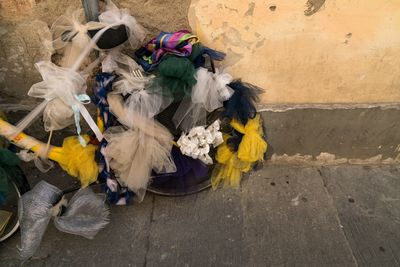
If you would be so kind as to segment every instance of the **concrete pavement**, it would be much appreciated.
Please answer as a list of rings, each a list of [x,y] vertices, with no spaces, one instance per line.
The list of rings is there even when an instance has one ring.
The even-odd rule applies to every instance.
[[[50,222],[40,249],[25,266],[305,266],[400,266],[400,166],[357,166],[351,165],[320,167],[311,167],[267,165],[244,179],[240,190],[222,189],[214,192],[210,190],[186,197],[170,198],[148,194],[143,203],[125,207],[111,206],[111,223],[92,240],[59,232]],[[19,241],[19,233],[0,245],[0,266],[16,266],[21,263],[17,260],[16,246]],[[43,177],[61,187],[67,187],[73,181],[57,169],[41,177],[30,165],[31,180],[33,184]]]

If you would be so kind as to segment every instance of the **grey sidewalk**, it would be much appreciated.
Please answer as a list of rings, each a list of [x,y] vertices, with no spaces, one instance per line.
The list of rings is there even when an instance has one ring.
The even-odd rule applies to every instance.
[[[179,198],[160,197],[148,194],[143,203],[125,207],[112,207],[111,224],[92,241],[59,232],[50,224],[39,251],[26,266],[299,266],[400,266],[400,166],[336,166],[316,168],[312,167],[277,166],[267,165],[244,180],[240,190],[205,191],[195,195]],[[17,233],[13,238],[0,245],[0,266],[18,266],[16,248],[20,238]],[[56,170],[46,175],[48,181],[57,174],[62,181],[61,172]],[[61,187],[68,184],[57,184]]]

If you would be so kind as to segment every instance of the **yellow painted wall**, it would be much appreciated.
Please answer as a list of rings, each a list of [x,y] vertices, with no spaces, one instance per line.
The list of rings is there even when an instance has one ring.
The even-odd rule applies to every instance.
[[[226,52],[228,56],[224,66],[235,76],[265,88],[265,92],[262,98],[262,103],[375,103],[400,102],[400,0],[325,0],[303,0],[265,0],[213,0],[192,0],[189,17],[192,28],[200,37],[202,42],[212,47]]]

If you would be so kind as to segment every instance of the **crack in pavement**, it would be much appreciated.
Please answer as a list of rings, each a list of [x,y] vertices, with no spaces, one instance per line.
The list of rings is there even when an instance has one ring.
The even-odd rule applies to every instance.
[[[337,221],[338,225],[340,229],[343,234],[344,239],[346,244],[348,248],[351,253],[352,258],[355,264],[355,266],[359,266],[358,262],[356,258],[353,250],[351,246],[345,231],[344,231],[342,223],[340,219],[338,210],[335,204],[332,196],[329,191],[327,187],[327,183],[322,172],[321,168],[325,168],[323,167],[319,168],[317,168],[317,172],[318,172],[322,182],[324,190],[327,195],[328,199],[329,199],[330,203],[334,209],[334,215]]]
[[[155,196],[153,193],[152,196],[152,202],[150,215],[148,228],[147,229],[147,236],[145,246],[145,251],[146,249],[143,265],[143,267],[146,267],[147,265],[148,255],[150,248],[150,239],[152,224],[154,221],[155,200]]]

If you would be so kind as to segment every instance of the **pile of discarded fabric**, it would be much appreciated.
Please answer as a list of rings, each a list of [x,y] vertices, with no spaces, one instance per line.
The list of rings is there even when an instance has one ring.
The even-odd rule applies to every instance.
[[[257,162],[263,161],[267,146],[264,136],[262,120],[257,111],[255,103],[262,90],[236,78],[216,67],[225,58],[225,53],[206,47],[196,35],[186,30],[174,32],[162,32],[145,44],[146,31],[127,10],[117,8],[111,1],[98,17],[98,22],[84,23],[82,18],[83,10],[71,12],[57,19],[51,27],[54,48],[63,55],[58,64],[48,61],[41,61],[35,65],[44,80],[33,85],[28,92],[29,96],[44,100],[15,126],[0,120],[0,135],[4,136],[23,149],[19,154],[25,160],[33,159],[41,171],[47,171],[55,160],[69,174],[79,179],[83,188],[97,182],[101,182],[111,204],[125,205],[131,200],[142,201],[149,184],[163,185],[174,179],[175,185],[185,187],[190,179],[205,177],[210,180],[213,190],[220,185],[238,187],[243,173],[249,172]],[[23,130],[41,115],[43,116],[44,128],[50,135],[46,144],[24,134]],[[50,145],[52,133],[75,124],[77,135],[65,139],[62,148]],[[60,192],[53,188],[54,195],[43,201],[47,202],[45,225],[50,219],[49,211]],[[95,86],[92,91],[87,89],[88,82],[100,64],[102,70],[95,75]],[[85,106],[93,102],[98,107],[95,120]],[[86,135],[81,133],[81,118],[86,121],[92,132]],[[136,53],[124,54],[122,48],[129,44]],[[99,51],[94,59],[93,48]],[[42,185],[38,191],[51,187]],[[58,218],[57,223],[59,229],[62,220]]]
[[[264,139],[261,117],[257,113],[255,103],[261,90],[255,86],[246,83],[215,67],[215,61],[222,61],[226,55],[203,45],[197,36],[186,30],[175,32],[162,32],[145,44],[146,31],[127,10],[118,8],[110,1],[96,22],[84,23],[82,18],[83,10],[70,12],[56,20],[52,27],[54,49],[63,55],[58,65],[49,61],[41,61],[35,65],[44,79],[30,88],[28,95],[44,100],[15,126],[2,122],[1,134],[25,149],[34,152],[21,151],[20,155],[25,159],[33,159],[38,167],[44,172],[52,166],[51,160],[58,162],[63,169],[80,180],[83,188],[97,181],[103,182],[109,201],[115,204],[126,204],[132,198],[140,202],[144,196],[149,183],[161,183],[171,177],[180,177],[183,184],[186,176],[210,176],[214,190],[222,181],[225,186],[239,186],[242,173],[250,171],[255,163],[262,161],[268,145]],[[44,129],[49,133],[49,142],[44,144],[22,133],[25,128],[43,113]],[[50,146],[50,139],[53,131],[60,130],[75,124],[77,135],[65,139],[63,147]],[[93,71],[100,64],[102,70],[95,75],[96,85],[92,92],[87,92],[87,83]],[[88,135],[81,134],[81,116],[87,123],[94,134]],[[121,52],[124,41],[129,41],[131,48],[137,49],[134,54],[128,55]],[[93,102],[97,107],[97,120],[92,118],[85,106]],[[94,49],[100,50],[97,58],[90,57],[90,52]]]

